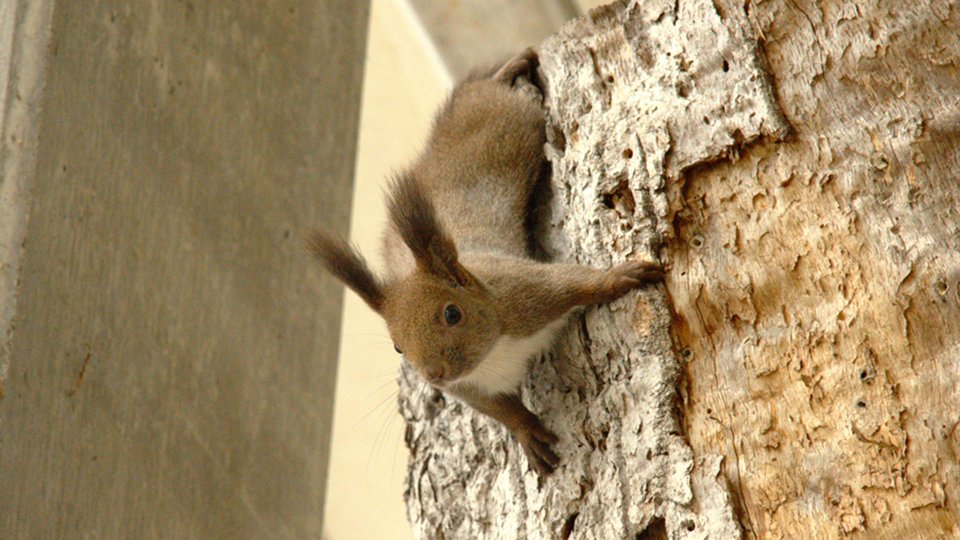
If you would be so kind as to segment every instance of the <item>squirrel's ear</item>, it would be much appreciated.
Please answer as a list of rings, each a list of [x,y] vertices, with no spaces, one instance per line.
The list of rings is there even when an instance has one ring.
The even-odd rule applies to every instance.
[[[388,210],[391,223],[413,254],[419,268],[424,271],[448,280],[457,285],[465,285],[471,281],[471,276],[459,262],[456,246],[439,221],[433,204],[426,196],[414,177],[409,174],[396,177],[389,188]]]
[[[341,239],[332,237],[318,231],[313,231],[307,235],[305,239],[307,248],[321,263],[327,270],[360,296],[374,311],[381,313],[384,299],[383,286],[380,280],[375,277],[368,267],[363,257],[348,243]]]

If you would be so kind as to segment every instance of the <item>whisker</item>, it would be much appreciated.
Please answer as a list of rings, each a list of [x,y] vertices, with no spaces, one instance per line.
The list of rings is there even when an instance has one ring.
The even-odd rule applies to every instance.
[[[371,391],[366,397],[368,399],[373,398],[375,394],[382,390],[389,385],[396,381],[392,379],[385,382],[376,388]]]
[[[354,423],[353,428],[358,427],[360,423],[367,419],[369,416],[382,407],[392,398],[396,398],[399,394],[399,390],[395,390],[385,398],[378,403],[369,411],[362,417]]]
[[[390,420],[393,416],[390,408],[382,408],[378,418],[380,426],[376,434],[370,456],[368,458],[367,468],[369,470],[374,454],[379,454],[382,450],[387,441],[387,433],[389,432]]]

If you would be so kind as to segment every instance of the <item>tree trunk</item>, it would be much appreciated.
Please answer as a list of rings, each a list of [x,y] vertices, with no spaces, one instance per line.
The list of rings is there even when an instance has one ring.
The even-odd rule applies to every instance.
[[[401,376],[401,403],[411,455],[406,496],[414,533],[425,538],[621,538],[667,536],[674,538],[833,538],[868,531],[872,537],[957,535],[960,470],[960,327],[960,189],[960,63],[958,9],[948,2],[815,6],[801,1],[745,3],[703,0],[613,3],[571,23],[540,46],[553,174],[543,239],[552,257],[606,266],[629,257],[658,257],[670,267],[665,287],[651,287],[575,318],[551,355],[535,361],[523,393],[526,401],[560,437],[561,468],[540,481],[504,428],[425,386],[409,369]]]

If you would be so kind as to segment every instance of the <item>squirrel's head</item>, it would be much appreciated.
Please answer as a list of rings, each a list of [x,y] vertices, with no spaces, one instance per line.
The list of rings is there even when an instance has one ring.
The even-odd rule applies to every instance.
[[[315,232],[308,240],[308,247],[332,274],[342,281],[385,319],[396,349],[431,384],[442,387],[470,373],[481,359],[490,351],[500,334],[497,314],[485,287],[460,262],[455,244],[439,222],[434,207],[413,178],[400,177],[392,186],[388,202],[390,224],[410,250],[416,263],[416,270],[394,282],[384,283],[371,272],[362,257],[345,242]]]

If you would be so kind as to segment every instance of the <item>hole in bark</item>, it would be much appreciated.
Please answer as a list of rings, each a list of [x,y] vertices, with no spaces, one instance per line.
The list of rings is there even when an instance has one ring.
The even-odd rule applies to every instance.
[[[683,349],[682,349],[680,354],[682,358],[685,362],[689,362],[693,357],[693,352],[691,348],[687,347]]]
[[[443,394],[430,386],[429,392],[426,398],[425,414],[431,419],[436,417],[445,407],[445,400]]]
[[[708,415],[712,414],[712,408],[707,408],[707,410],[706,411]]]
[[[619,214],[632,216],[635,210],[636,202],[627,178],[621,177],[617,186],[614,191],[603,195],[603,202],[608,208],[617,210]]]
[[[889,166],[889,162],[886,156],[881,152],[877,152],[872,155],[871,160],[871,164],[876,170],[880,171],[884,170]]]
[[[555,126],[552,126],[550,133],[552,134],[553,144],[560,152],[566,152],[566,138],[562,130]]]
[[[648,449],[646,453],[646,457],[647,461],[651,461],[652,460],[652,456],[653,454],[651,449]]]
[[[709,118],[705,116],[703,118],[703,123],[707,125],[711,124],[710,123]]]
[[[691,532],[695,530],[696,526],[693,520],[687,519],[689,520],[684,520],[681,524],[681,525],[686,531]]]
[[[861,399],[856,402],[856,406],[859,408],[866,408],[867,406],[866,402],[862,399]]]
[[[607,83],[613,83],[615,79],[614,78],[612,75],[609,75],[606,79]]]
[[[607,439],[609,435],[610,427],[605,425],[600,428],[600,436],[597,442],[597,447],[601,452],[605,452],[607,449]]]
[[[628,148],[623,150],[622,154],[625,159],[629,159],[633,157],[633,153],[632,149]]]
[[[574,121],[571,125],[569,131],[567,132],[571,144],[576,145],[579,139],[579,128],[580,126],[578,121]]]
[[[722,68],[723,72],[728,72],[730,68],[729,66],[729,62],[725,59],[724,59],[722,64]]]
[[[572,533],[575,526],[575,522],[579,515],[579,513],[572,513],[565,521],[561,530],[561,534],[564,539],[568,539]]]
[[[948,291],[948,284],[942,279],[937,281],[934,285],[934,290],[941,296],[945,296]]]
[[[704,243],[704,239],[701,235],[697,234],[690,238],[689,243],[690,246],[696,249],[702,247]]]
[[[651,521],[651,523],[642,531],[636,534],[635,540],[666,540],[668,537],[664,519],[658,517]]]

